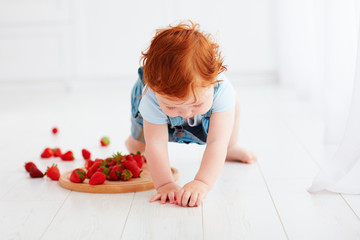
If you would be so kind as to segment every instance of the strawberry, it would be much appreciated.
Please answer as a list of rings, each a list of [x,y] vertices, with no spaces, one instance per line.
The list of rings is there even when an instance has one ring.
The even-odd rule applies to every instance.
[[[85,169],[87,169],[87,170],[93,165],[94,161],[93,161],[89,159],[90,160],[85,160],[85,164],[84,165]]]
[[[125,181],[129,181],[132,177],[133,175],[131,171],[127,169],[126,169],[122,171],[121,176],[121,180]]]
[[[31,172],[30,171],[31,166],[37,167],[36,166],[33,162],[26,162],[25,164],[25,168],[27,172]]]
[[[116,165],[112,167],[111,168],[111,169],[109,173],[109,179],[112,180],[118,180],[122,177],[121,176],[123,169],[120,167],[122,166]]]
[[[125,156],[125,159],[128,160],[133,161],[134,159],[132,154],[129,154]]]
[[[60,172],[56,164],[54,164],[50,167],[48,167],[46,173],[45,171],[45,175],[47,175],[50,179],[55,180],[59,180],[60,176]]]
[[[57,134],[58,130],[58,129],[59,128],[56,127],[52,128],[52,132],[53,134]]]
[[[74,160],[74,157],[72,151],[67,151],[67,152],[62,155],[61,154],[61,159],[65,161],[70,161]]]
[[[35,166],[31,166],[30,169],[30,176],[33,178],[41,178],[45,175]]]
[[[106,175],[108,175],[110,170],[109,169],[109,168],[102,166],[101,166],[97,168],[95,172],[101,172],[105,174]]]
[[[133,154],[133,158],[136,162],[140,169],[141,169],[144,163],[144,157],[143,159],[142,155],[138,154],[135,154],[134,156]]]
[[[102,184],[104,183],[106,179],[106,175],[104,173],[100,172],[95,172],[90,179],[89,182],[90,185],[95,185]]]
[[[117,153],[112,155],[112,157],[114,160],[114,161],[118,163],[118,164],[122,162],[125,158],[121,153],[117,152]]]
[[[117,162],[112,158],[108,158],[105,160],[107,165],[109,166],[113,166],[117,164]]]
[[[90,178],[91,178],[94,173],[96,172],[97,168],[99,168],[101,166],[101,162],[98,161],[98,162],[95,161],[92,166],[88,169],[87,173],[87,177]]]
[[[132,177],[134,178],[139,177],[139,176],[141,172],[141,170],[137,164],[136,161],[132,160],[127,160],[120,164],[123,166],[127,169],[130,170],[133,175]]]
[[[103,137],[103,139],[102,137],[100,141],[101,145],[102,146],[108,146],[110,143],[110,139],[107,137]]]
[[[70,177],[70,181],[76,183],[82,183],[86,177],[86,173],[83,169],[79,168],[73,170]]]
[[[89,151],[86,149],[82,149],[82,153],[83,157],[85,160],[89,160],[91,158],[91,154],[90,151]]]
[[[56,148],[52,149],[54,153],[54,156],[57,157],[61,157],[62,153],[60,148]]]
[[[94,162],[101,162],[99,163],[104,164],[105,160],[101,159],[95,159]]]
[[[54,154],[54,153],[52,149],[50,148],[45,148],[45,149],[41,154],[41,158],[49,158],[55,155]]]

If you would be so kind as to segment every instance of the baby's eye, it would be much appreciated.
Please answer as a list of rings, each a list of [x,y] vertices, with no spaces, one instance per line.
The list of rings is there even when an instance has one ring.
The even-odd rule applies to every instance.
[[[172,107],[166,106],[167,109],[172,110],[176,108],[174,107]]]

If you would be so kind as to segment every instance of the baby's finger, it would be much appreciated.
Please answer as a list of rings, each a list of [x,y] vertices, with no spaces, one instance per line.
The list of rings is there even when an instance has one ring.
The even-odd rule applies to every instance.
[[[186,206],[188,205],[188,201],[191,195],[191,192],[187,192],[189,191],[185,192],[183,193],[185,194],[183,194],[181,202],[182,206]]]
[[[204,195],[200,193],[199,194],[197,200],[195,204],[196,206],[200,206],[201,203],[204,197]]]
[[[174,202],[174,192],[171,192],[169,193],[168,194],[169,201],[172,205]]]
[[[190,201],[188,205],[191,207],[193,207],[195,204],[198,198],[199,194],[200,193],[193,193],[191,196]]]
[[[165,204],[167,199],[167,194],[163,194],[161,197],[161,204]]]
[[[151,198],[150,201],[151,202],[153,202],[159,200],[161,196],[161,194],[157,194]]]
[[[176,192],[176,201],[177,205],[181,205],[181,201],[184,190],[182,189],[180,189],[180,190]]]

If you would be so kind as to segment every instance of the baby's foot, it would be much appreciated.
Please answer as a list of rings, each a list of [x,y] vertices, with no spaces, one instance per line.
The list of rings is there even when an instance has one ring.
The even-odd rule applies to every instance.
[[[228,150],[226,158],[226,161],[239,161],[243,163],[255,163],[253,162],[257,161],[257,156],[249,150],[242,148],[237,145]]]

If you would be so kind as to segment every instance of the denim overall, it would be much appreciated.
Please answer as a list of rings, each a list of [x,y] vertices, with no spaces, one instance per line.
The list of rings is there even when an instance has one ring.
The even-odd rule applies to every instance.
[[[211,114],[211,108],[208,112],[202,115],[202,123],[196,126],[191,127],[184,123],[184,119],[180,116],[175,117],[171,117],[167,116],[168,120],[168,124],[169,142],[187,143],[196,143],[201,145],[206,144],[207,135],[208,131],[210,118]],[[138,109],[141,99],[142,91],[144,87],[143,78],[143,69],[139,67],[138,71],[139,77],[133,88],[131,96],[131,109],[132,113],[131,122],[131,133],[134,139],[145,143],[143,131],[143,119]],[[214,88],[214,97],[218,89],[218,82]]]

